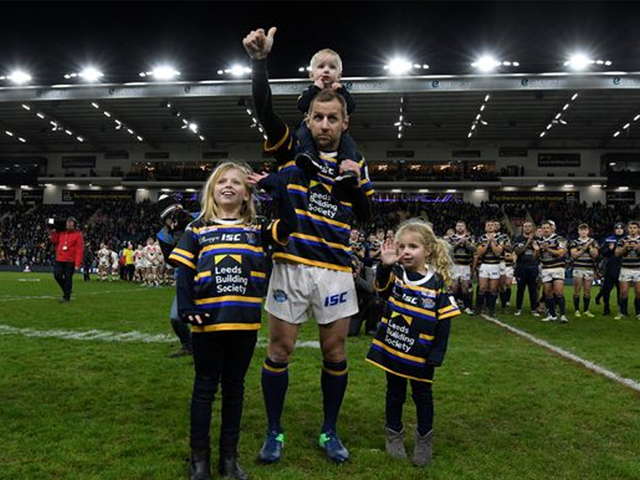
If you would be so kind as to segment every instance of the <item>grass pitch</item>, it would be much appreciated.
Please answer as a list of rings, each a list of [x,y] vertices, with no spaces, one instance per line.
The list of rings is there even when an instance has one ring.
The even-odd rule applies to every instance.
[[[320,351],[309,346],[296,350],[290,369],[290,385],[283,419],[287,437],[283,459],[278,465],[263,466],[254,462],[266,425],[260,386],[260,366],[264,356],[265,328],[246,379],[246,399],[240,446],[241,463],[254,479],[276,480],[325,479],[541,479],[640,479],[640,393],[588,371],[483,320],[465,315],[455,319],[445,365],[436,372],[434,460],[427,469],[417,469],[408,462],[390,460],[384,452],[384,373],[364,362],[370,339],[364,336],[348,339],[349,385],[338,425],[341,437],[352,453],[351,461],[340,467],[328,463],[316,444],[321,422]],[[171,359],[166,356],[179,345],[172,341],[168,314],[174,292],[169,288],[151,289],[123,283],[86,283],[76,274],[72,303],[58,304],[59,290],[51,275],[0,273],[0,480],[64,479],[165,480],[187,478],[189,402],[194,370],[190,358]],[[503,321],[631,379],[640,381],[640,320],[615,321],[595,307],[596,318],[572,320],[568,325],[545,324],[529,316],[498,315]],[[405,406],[406,447],[411,453],[415,413],[410,396]],[[81,340],[68,337],[91,330],[106,332],[102,339]],[[307,323],[301,331],[300,340],[317,340],[316,326]],[[211,444],[217,445],[219,402],[215,402]],[[139,332],[115,342],[115,334]],[[571,314],[572,310],[569,293],[566,301]]]

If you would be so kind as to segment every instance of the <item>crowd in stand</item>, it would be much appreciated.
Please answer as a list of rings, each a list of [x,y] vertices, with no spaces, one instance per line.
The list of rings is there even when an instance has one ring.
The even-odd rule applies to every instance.
[[[115,248],[126,242],[144,243],[147,238],[155,236],[160,227],[158,210],[155,203],[148,201],[137,203],[132,200],[90,201],[73,205],[46,205],[30,206],[18,204],[0,206],[0,265],[51,265],[53,261],[53,252],[49,245],[46,220],[51,217],[64,218],[72,215],[78,219],[86,242],[96,251],[102,242]],[[558,232],[567,238],[575,237],[578,224],[585,223],[590,225],[593,237],[600,241],[610,234],[615,222],[640,218],[640,206],[613,205],[556,202],[509,205],[497,205],[485,203],[478,205],[455,201],[439,202],[396,200],[374,202],[373,219],[370,224],[361,227],[364,239],[380,230],[393,230],[404,220],[415,217],[421,217],[433,223],[436,234],[443,237],[459,218],[465,220],[470,231],[474,234],[483,234],[484,220],[490,218],[519,220],[531,218],[536,225],[545,219],[553,219],[556,223]],[[196,203],[185,206],[189,209],[197,209]]]

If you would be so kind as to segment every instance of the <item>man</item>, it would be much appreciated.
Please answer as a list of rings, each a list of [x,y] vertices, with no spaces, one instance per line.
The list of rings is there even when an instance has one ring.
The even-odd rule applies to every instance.
[[[591,288],[595,273],[595,261],[599,253],[595,240],[589,236],[589,228],[588,224],[584,223],[578,226],[578,231],[579,237],[571,242],[569,249],[571,257],[573,261],[573,270],[574,292],[573,298],[574,304],[574,316],[579,319],[582,315],[580,311],[580,292],[583,292],[584,315],[589,318],[595,317],[589,310]]]
[[[458,220],[455,227],[455,231],[452,236],[444,237],[452,247],[453,257],[454,263],[451,276],[452,282],[452,289],[455,297],[461,299],[465,308],[465,313],[472,314],[471,295],[471,265],[475,248],[471,238],[467,231],[466,223],[462,220]]]
[[[567,252],[566,241],[561,237],[554,233],[554,226],[548,221],[542,222],[542,238],[534,243],[534,249],[542,267],[541,272],[545,302],[547,309],[547,315],[542,321],[546,322],[557,321],[556,310],[557,305],[560,315],[560,322],[565,323],[569,321],[566,315],[566,310],[564,294],[565,274],[565,256]]]
[[[605,260],[604,275],[603,282],[595,300],[598,305],[601,298],[604,304],[603,315],[611,315],[610,304],[610,294],[615,286],[617,294],[617,303],[619,303],[620,297],[620,291],[619,280],[621,265],[621,258],[615,255],[615,249],[619,240],[623,238],[625,234],[625,228],[623,223],[619,222],[614,225],[614,230],[613,234],[607,237],[601,246],[600,251],[602,256]]]
[[[522,308],[524,297],[525,289],[527,289],[529,294],[531,314],[538,317],[537,307],[538,303],[537,298],[537,283],[539,272],[539,266],[533,245],[535,241],[535,229],[532,222],[526,221],[522,227],[522,234],[514,239],[514,252],[517,258],[515,265],[515,276],[517,281],[516,304],[516,310],[515,315],[518,316],[522,314]]]
[[[477,241],[476,257],[473,262],[480,264],[478,275],[478,292],[476,306],[476,314],[480,314],[485,300],[489,316],[493,318],[495,315],[495,308],[500,278],[500,267],[501,257],[505,246],[503,237],[496,235],[495,231],[497,220],[489,220],[485,222],[485,234],[480,237]]]
[[[66,219],[64,231],[55,230],[50,230],[50,238],[53,244],[56,248],[56,260],[54,268],[54,277],[64,293],[60,302],[69,302],[71,297],[72,289],[72,279],[75,269],[82,265],[84,244],[81,232],[77,230],[78,221],[74,217],[70,217]]]
[[[280,421],[288,384],[288,366],[300,325],[307,320],[307,309],[311,307],[318,324],[323,363],[321,378],[324,416],[319,442],[329,459],[337,463],[345,462],[350,456],[336,433],[336,422],[347,385],[347,365],[345,345],[351,315],[357,313],[358,307],[350,259],[349,237],[352,225],[356,220],[367,221],[371,214],[369,196],[373,193],[364,158],[342,160],[338,167],[337,156],[342,136],[349,124],[344,99],[332,89],[321,90],[311,104],[305,120],[317,151],[314,160],[323,166],[318,174],[305,173],[297,167],[295,159],[299,152],[294,133],[273,113],[266,61],[273,45],[276,28],[272,27],[267,34],[261,29],[251,32],[242,42],[252,61],[252,81],[254,105],[268,137],[265,150],[275,156],[279,165],[279,173],[286,183],[298,216],[298,229],[290,235],[288,244],[277,248],[273,256],[274,266],[268,290],[265,308],[269,314],[269,345],[262,372],[262,385],[268,420],[267,436],[259,455],[263,462],[272,463],[280,459],[284,436]],[[354,186],[337,185],[335,179],[348,171],[356,175],[357,181]]]
[[[628,235],[619,240],[615,249],[615,256],[621,258],[621,267],[619,281],[620,290],[619,313],[614,319],[622,319],[628,315],[628,297],[630,285],[633,284],[635,295],[634,305],[635,307],[636,318],[640,320],[640,222],[631,220],[628,224]]]
[[[513,279],[513,275],[511,275],[511,280],[507,280],[507,256],[512,253],[511,240],[507,234],[500,231],[502,225],[499,220],[494,220],[494,231],[497,241],[504,246],[500,259],[500,276],[498,288],[499,290],[499,295],[503,313],[505,313],[509,307],[511,295],[511,284]],[[511,254],[509,262],[511,267],[513,265],[513,258]]]

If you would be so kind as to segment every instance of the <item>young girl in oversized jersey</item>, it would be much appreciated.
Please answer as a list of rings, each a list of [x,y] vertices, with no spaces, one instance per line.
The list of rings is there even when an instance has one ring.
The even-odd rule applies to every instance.
[[[198,218],[189,225],[170,258],[179,263],[177,275],[177,294],[178,310],[182,319],[192,324],[192,342],[195,371],[195,379],[191,404],[191,453],[190,472],[192,480],[210,480],[210,430],[212,402],[220,382],[222,387],[222,418],[220,430],[219,473],[224,477],[239,479],[249,478],[237,463],[237,451],[243,402],[244,380],[255,346],[260,325],[262,301],[266,291],[267,267],[265,248],[270,243],[285,243],[298,223],[284,183],[275,174],[253,174],[248,167],[234,162],[225,162],[217,167],[206,182],[202,195],[202,209]],[[269,222],[257,219],[254,204],[251,199],[251,188],[257,185],[267,191],[277,204],[275,218]]]
[[[407,380],[412,384],[412,396],[417,410],[417,426],[413,459],[415,466],[426,466],[432,458],[433,409],[432,388],[435,367],[442,365],[447,347],[450,328],[450,319],[461,313],[449,289],[452,261],[446,241],[436,239],[432,229],[425,222],[418,220],[410,220],[401,226],[396,235],[395,240],[387,239],[381,250],[381,263],[377,270],[375,285],[380,294],[388,299],[381,322],[367,356],[368,361],[386,371],[387,384],[386,397],[386,451],[394,458],[406,458],[402,417],[402,409],[406,398]]]

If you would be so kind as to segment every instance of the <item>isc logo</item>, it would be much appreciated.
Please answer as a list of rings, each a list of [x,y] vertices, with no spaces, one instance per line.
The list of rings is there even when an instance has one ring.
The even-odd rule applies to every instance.
[[[222,241],[230,242],[239,241],[240,239],[241,234],[223,234],[221,240]]]
[[[347,302],[346,301],[347,292],[343,292],[343,293],[332,295],[325,298],[324,306],[326,307],[333,306],[343,303]]]

